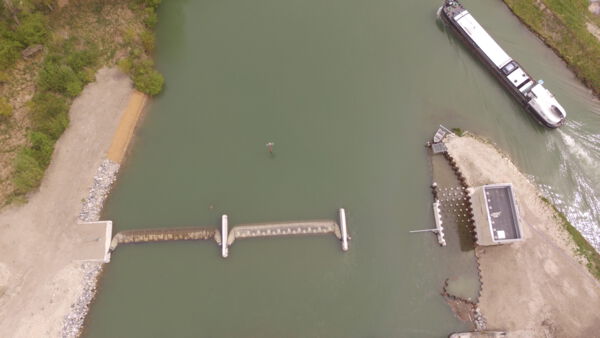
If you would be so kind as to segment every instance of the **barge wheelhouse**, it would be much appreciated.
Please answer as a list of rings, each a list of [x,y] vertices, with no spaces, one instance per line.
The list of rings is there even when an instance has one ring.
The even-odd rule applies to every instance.
[[[543,81],[536,82],[522,67],[505,52],[464,7],[455,0],[445,0],[443,5],[438,12],[440,17],[478,57],[484,64],[514,97],[545,126],[552,128],[556,128],[562,125],[566,118],[566,112],[556,99],[543,85]]]

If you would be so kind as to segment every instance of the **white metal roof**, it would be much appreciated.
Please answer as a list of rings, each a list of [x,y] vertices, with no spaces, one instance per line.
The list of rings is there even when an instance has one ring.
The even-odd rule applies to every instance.
[[[497,67],[500,68],[513,59],[505,52],[470,14],[466,14],[456,20],[459,25],[485,54],[486,54]]]

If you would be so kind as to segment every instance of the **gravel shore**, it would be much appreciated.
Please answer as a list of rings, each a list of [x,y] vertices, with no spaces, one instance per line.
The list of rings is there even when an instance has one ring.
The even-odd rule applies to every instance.
[[[71,305],[71,310],[65,317],[60,336],[63,338],[71,338],[79,336],[83,327],[85,318],[89,310],[89,306],[96,293],[96,287],[99,276],[102,271],[104,263],[87,262],[80,265],[83,272],[83,289],[81,294],[75,303]],[[115,182],[120,165],[105,158],[101,163],[98,169],[87,197],[83,202],[82,209],[79,216],[79,220],[85,222],[91,222],[99,220],[101,210],[114,182]]]
[[[71,312],[66,315],[64,321],[59,337],[66,338],[78,337],[82,330],[85,318],[89,310],[89,305],[95,296],[98,279],[103,267],[103,263],[97,263],[90,262],[81,264],[81,268],[84,272],[83,283],[83,291],[81,295],[74,304],[71,305]]]
[[[39,190],[29,196],[29,203],[4,208],[0,214],[0,311],[0,337],[71,337],[78,336],[90,302],[94,296],[98,274],[102,268],[102,263],[82,263],[81,258],[81,243],[88,241],[77,222],[97,220],[103,203],[118,170],[118,165],[105,161],[107,153],[133,91],[131,80],[116,68],[103,68],[96,75],[96,81],[86,86],[80,96],[75,99],[69,111],[70,125],[57,143],[51,161]]]
[[[88,197],[84,200],[81,212],[79,218],[81,221],[88,222],[98,221],[104,202],[107,197],[119,171],[120,165],[107,159],[105,159],[98,168],[96,176],[94,178],[94,182],[89,192]]]

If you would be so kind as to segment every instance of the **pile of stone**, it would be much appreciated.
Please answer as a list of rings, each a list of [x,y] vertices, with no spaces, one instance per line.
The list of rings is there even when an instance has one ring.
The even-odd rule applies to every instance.
[[[487,329],[487,322],[483,315],[482,315],[480,310],[477,306],[474,311],[474,322],[477,331],[483,331]]]
[[[84,279],[83,292],[75,303],[71,305],[71,311],[65,318],[61,332],[60,337],[65,338],[71,338],[80,336],[80,333],[84,323],[84,320],[89,310],[89,305],[96,293],[96,288],[97,280],[102,268],[102,263],[93,263],[89,262],[82,264],[81,269],[84,269]]]
[[[113,184],[116,179],[116,175],[120,167],[120,165],[107,159],[105,159],[101,164],[94,179],[93,185],[89,192],[88,197],[84,200],[82,210],[79,216],[79,220],[86,222],[98,221],[103,204]]]

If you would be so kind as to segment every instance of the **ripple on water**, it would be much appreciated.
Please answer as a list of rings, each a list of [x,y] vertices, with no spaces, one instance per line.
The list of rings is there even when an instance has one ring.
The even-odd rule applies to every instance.
[[[554,138],[549,141],[548,148],[557,152],[560,156],[560,176],[565,178],[572,183],[568,190],[558,194],[555,188],[548,185],[537,183],[538,186],[545,196],[553,203],[596,249],[600,251],[600,229],[598,225],[600,218],[600,199],[596,193],[596,187],[600,187],[600,172],[597,167],[600,163],[600,134],[588,131],[583,124],[577,121],[571,120],[562,128],[557,130],[558,138]]]

